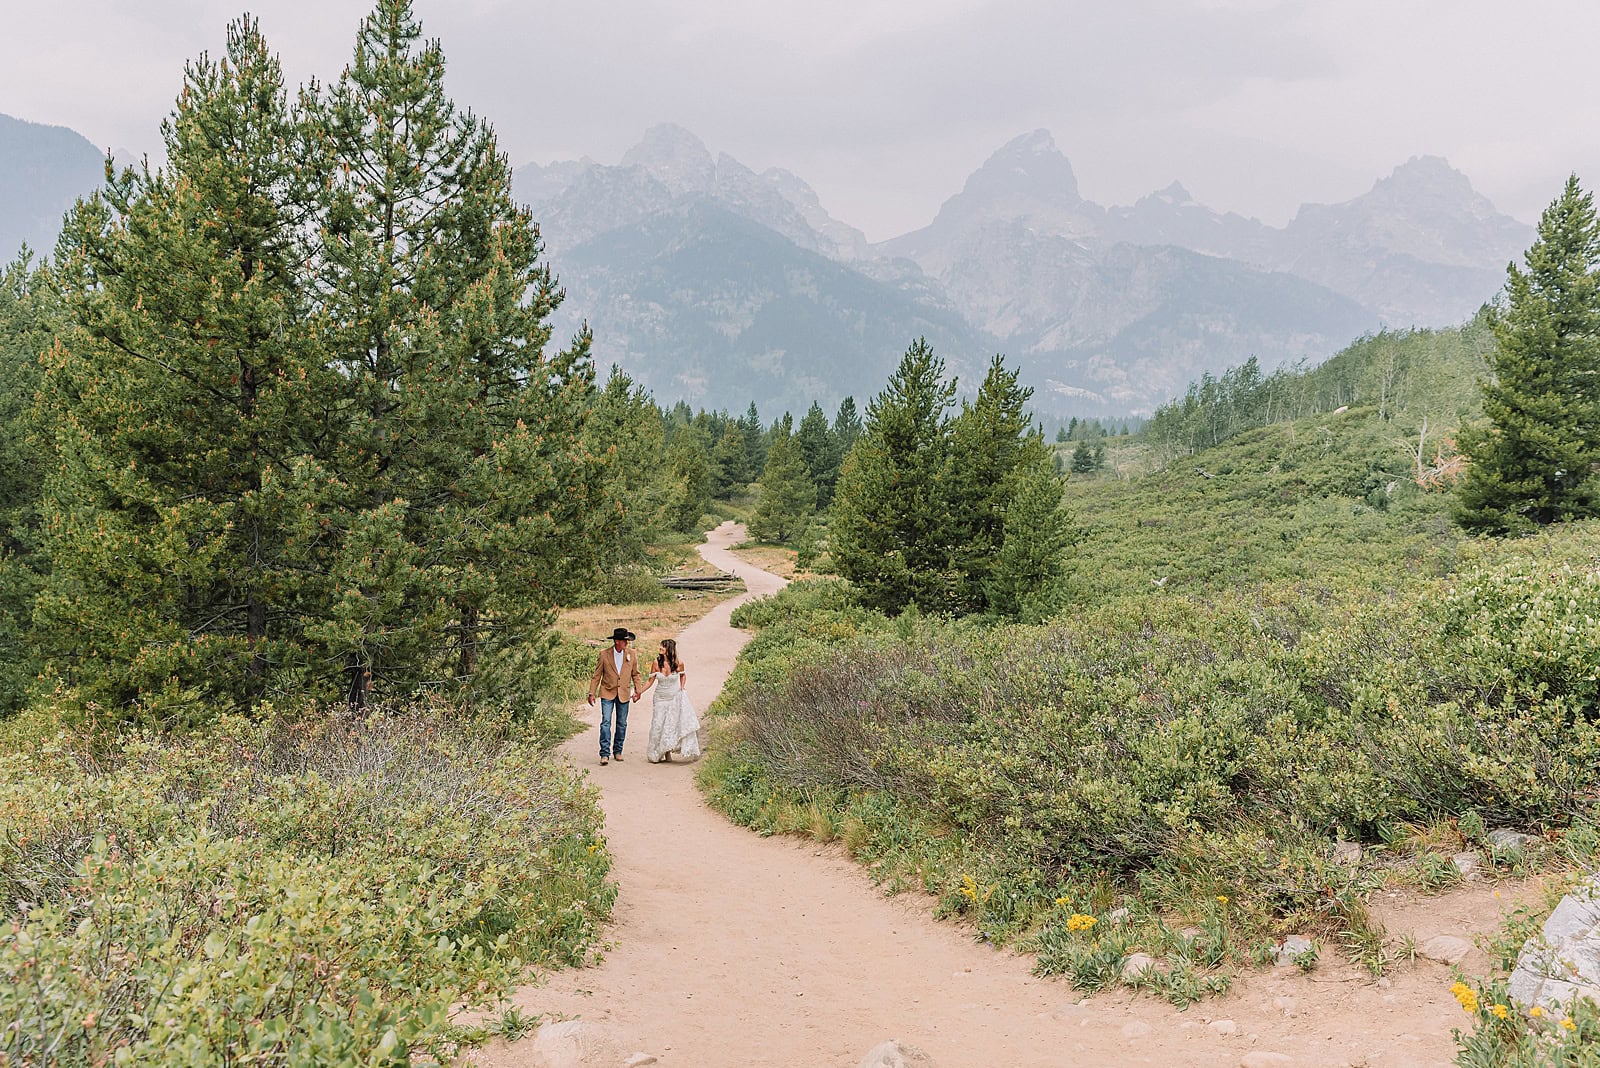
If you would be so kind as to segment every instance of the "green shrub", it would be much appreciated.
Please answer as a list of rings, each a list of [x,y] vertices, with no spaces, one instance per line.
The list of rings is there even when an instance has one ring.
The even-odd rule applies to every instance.
[[[0,1051],[14,1063],[117,1064],[404,1064],[453,1056],[451,1017],[459,1009],[491,1005],[519,982],[528,966],[582,964],[594,954],[597,928],[613,901],[594,800],[572,773],[534,747],[423,707],[380,711],[360,719],[271,717],[259,724],[230,718],[202,737],[136,735],[92,753],[59,736],[32,751],[0,755],[0,901],[12,920],[0,936],[0,1018],[13,1022],[0,1035]]]

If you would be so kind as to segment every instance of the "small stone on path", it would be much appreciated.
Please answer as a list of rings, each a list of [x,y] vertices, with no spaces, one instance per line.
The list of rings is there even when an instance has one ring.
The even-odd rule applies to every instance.
[[[1418,947],[1418,953],[1425,958],[1446,964],[1456,964],[1473,949],[1472,943],[1465,939],[1447,935],[1437,935],[1422,942]]]
[[[1273,999],[1273,1005],[1286,1017],[1293,1018],[1297,1013],[1298,1008],[1296,999],[1288,996],[1280,996]]]
[[[1143,1021],[1135,1020],[1125,1025],[1121,1030],[1121,1034],[1124,1039],[1137,1039],[1142,1038],[1150,1034],[1152,1030],[1151,1025]]]
[[[1238,1030],[1238,1025],[1233,1019],[1219,1019],[1213,1021],[1208,1025],[1211,1030],[1220,1035],[1226,1036],[1235,1034]]]
[[[1269,1051],[1253,1051],[1241,1057],[1240,1068],[1283,1068],[1294,1063],[1293,1058],[1286,1054]]]
[[[859,1064],[859,1068],[935,1068],[935,1063],[929,1055],[918,1047],[903,1044],[896,1040],[888,1040],[873,1048]]]
[[[623,1068],[644,1068],[644,1066],[658,1064],[658,1058],[653,1055],[642,1052],[635,1052],[626,1059]]]
[[[534,1037],[531,1050],[532,1064],[537,1068],[608,1068],[621,1062],[623,1056],[604,1029],[598,1025],[584,1020],[569,1020],[549,1023],[540,1027]]]

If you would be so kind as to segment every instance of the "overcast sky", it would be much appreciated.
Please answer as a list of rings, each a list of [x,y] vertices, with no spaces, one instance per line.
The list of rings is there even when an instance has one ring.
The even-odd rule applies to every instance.
[[[1443,154],[1503,210],[1531,222],[1573,170],[1591,187],[1600,182],[1600,98],[1592,75],[1600,5],[1582,0],[1118,0],[567,0],[416,0],[427,33],[443,40],[453,97],[490,118],[514,164],[585,156],[614,163],[650,124],[674,121],[756,169],[784,166],[813,184],[829,211],[879,240],[922,225],[994,149],[1020,132],[1047,127],[1075,167],[1083,194],[1102,203],[1127,203],[1178,178],[1206,204],[1282,224],[1302,201],[1346,200],[1414,154]],[[245,9],[257,14],[292,79],[335,77],[348,55],[366,0],[5,0],[5,35],[0,40],[0,113],[74,128],[102,147],[153,150],[187,58],[222,45],[225,22]]]

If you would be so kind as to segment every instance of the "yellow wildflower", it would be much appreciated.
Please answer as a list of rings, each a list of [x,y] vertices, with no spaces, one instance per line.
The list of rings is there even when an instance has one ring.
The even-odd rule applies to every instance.
[[[1496,1018],[1505,1019],[1508,1017],[1508,1007],[1503,1004],[1496,1004],[1491,1007],[1490,1011]]]
[[[1564,1017],[1561,1022],[1562,1027],[1570,1031],[1575,1030],[1576,1026],[1571,1017]]]
[[[1529,1016],[1537,1019],[1543,1017],[1544,1013],[1544,1010],[1541,1006],[1535,1005],[1528,1010]]]
[[[1215,898],[1220,904],[1226,905],[1229,901],[1229,897],[1224,894],[1220,894]]]
[[[1478,1010],[1479,1004],[1476,992],[1466,984],[1458,981],[1450,989],[1451,993],[1460,1004],[1463,1010],[1470,1014],[1474,1013]]]
[[[1053,903],[1057,906],[1065,906],[1070,904],[1070,898],[1063,896],[1055,899]]]
[[[975,879],[969,875],[963,875],[960,893],[970,901],[976,902],[978,895],[978,887]]]
[[[1098,922],[1096,917],[1082,913],[1071,915],[1066,924],[1069,931],[1086,931],[1092,929]]]

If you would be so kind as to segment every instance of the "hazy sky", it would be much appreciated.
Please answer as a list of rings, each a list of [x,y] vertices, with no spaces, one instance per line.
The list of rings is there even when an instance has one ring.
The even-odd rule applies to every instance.
[[[1177,178],[1207,204],[1282,223],[1300,202],[1348,199],[1413,154],[1444,154],[1502,209],[1531,222],[1574,169],[1592,187],[1600,182],[1600,97],[1594,90],[1593,51],[1600,34],[1600,5],[1580,0],[1118,0],[567,0],[416,0],[427,33],[444,40],[452,95],[492,120],[513,163],[588,156],[614,163],[649,124],[675,121],[756,169],[783,165],[812,183],[829,210],[879,240],[924,224],[992,150],[1022,131],[1048,127],[1075,167],[1084,194],[1103,203],[1127,203]],[[292,79],[337,76],[367,0],[6,0],[5,35],[0,41],[0,113],[72,127],[103,147],[150,150],[179,85],[183,62],[204,49],[220,50],[226,21],[245,9],[257,14]]]

